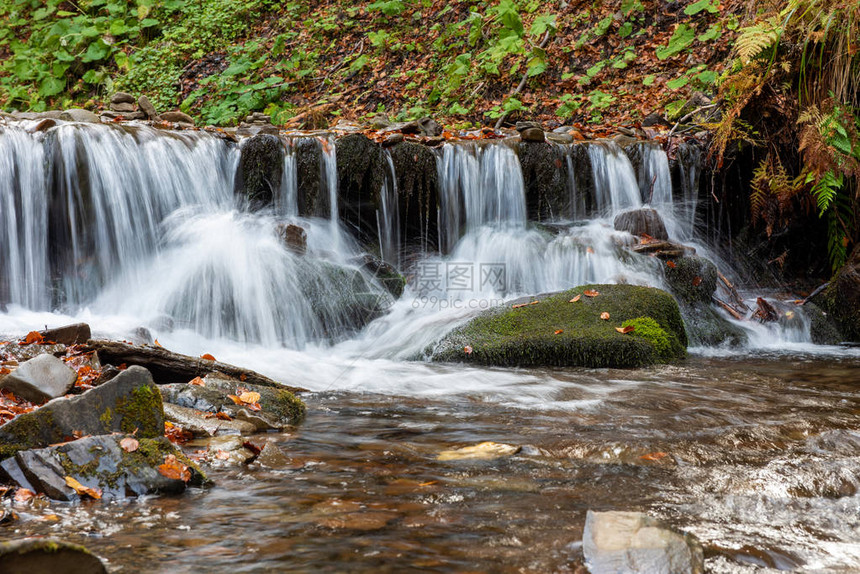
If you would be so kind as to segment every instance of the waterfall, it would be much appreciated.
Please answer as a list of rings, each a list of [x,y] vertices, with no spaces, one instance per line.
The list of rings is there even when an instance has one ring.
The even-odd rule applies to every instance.
[[[616,143],[609,141],[602,141],[588,145],[588,152],[591,159],[595,187],[594,192],[596,206],[599,212],[605,215],[611,215],[642,204],[637,177],[629,160],[624,152]]]
[[[383,178],[382,186],[380,192],[380,208],[376,214],[378,230],[380,253],[384,261],[398,268],[400,267],[400,245],[401,241],[400,232],[399,199],[395,166],[390,154],[386,149],[385,156],[388,171]]]

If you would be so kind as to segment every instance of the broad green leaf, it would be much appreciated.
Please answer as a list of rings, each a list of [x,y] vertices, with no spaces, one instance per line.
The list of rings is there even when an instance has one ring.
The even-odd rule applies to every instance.
[[[667,82],[666,85],[669,89],[675,90],[679,89],[685,86],[689,83],[689,77],[685,76],[681,76],[673,80]]]
[[[681,24],[675,30],[667,46],[661,47],[656,50],[657,59],[664,60],[679,53],[691,45],[695,38],[695,29],[687,24]]]
[[[65,88],[66,82],[62,79],[51,77],[47,77],[41,83],[38,92],[43,97],[49,97],[61,93]]]
[[[86,52],[81,60],[86,63],[104,59],[110,51],[110,47],[100,39],[89,45]]]
[[[699,0],[687,6],[684,11],[685,15],[692,16],[706,10],[710,13],[717,13],[719,10],[719,2],[716,0]]]
[[[655,82],[656,76],[654,75],[648,75],[643,79],[642,83],[646,86],[651,86]]]

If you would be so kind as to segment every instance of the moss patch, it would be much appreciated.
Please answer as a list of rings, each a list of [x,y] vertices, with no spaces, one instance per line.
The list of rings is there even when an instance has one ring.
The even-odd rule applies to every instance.
[[[635,367],[684,357],[687,338],[677,303],[668,293],[654,288],[623,285],[588,285],[543,298],[536,304],[513,308],[509,305],[483,313],[465,325],[456,329],[442,340],[432,352],[433,360],[458,361],[501,366],[575,366],[598,367]],[[659,352],[651,340],[619,333],[615,329],[625,321],[649,316],[676,344],[670,345],[671,352]],[[582,295],[586,290],[599,291],[599,295],[593,298]],[[610,320],[603,320],[599,317],[605,312],[609,313]],[[568,302],[577,295],[581,295],[577,303]],[[471,354],[465,351],[466,346],[471,347]]]
[[[117,414],[121,416],[120,428],[123,432],[131,434],[137,429],[139,436],[147,438],[161,437],[165,430],[161,428],[158,422],[161,417],[156,417],[153,413],[163,413],[162,397],[158,390],[148,385],[143,385],[133,390],[130,398],[118,400],[116,404]]]
[[[287,390],[276,391],[274,399],[271,403],[263,406],[276,414],[279,419],[284,420],[288,420],[295,424],[301,422],[304,418],[306,414],[306,406],[303,401]]]
[[[637,338],[641,338],[649,342],[653,345],[659,359],[669,361],[674,358],[686,355],[686,350],[680,343],[675,335],[666,331],[651,317],[641,317],[634,319],[625,321],[622,325],[622,327],[632,326],[635,330],[630,334]]]
[[[710,260],[697,256],[690,256],[677,259],[674,268],[668,266],[664,269],[666,282],[669,289],[680,301],[688,303],[700,302],[710,304],[712,296],[716,289],[718,277],[716,266]]]

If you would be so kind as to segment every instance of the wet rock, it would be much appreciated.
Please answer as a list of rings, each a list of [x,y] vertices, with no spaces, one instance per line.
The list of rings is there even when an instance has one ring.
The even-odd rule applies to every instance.
[[[297,181],[298,186],[297,193],[298,212],[301,217],[329,217],[329,199],[323,188],[324,184],[322,177],[323,167],[322,154],[323,156],[322,142],[317,137],[302,137],[293,140],[293,152],[296,159]],[[338,141],[336,147],[338,173],[341,169],[340,146]],[[343,139],[355,136],[347,136]]]
[[[855,247],[847,261],[830,283],[821,293],[812,298],[812,302],[819,306],[836,323],[842,336],[847,341],[860,341],[860,246]]]
[[[746,344],[748,340],[748,336],[742,328],[731,322],[722,315],[711,305],[702,302],[694,304],[681,303],[679,303],[691,345],[696,346],[718,347],[716,346],[740,347]]]
[[[370,129],[379,130],[389,127],[391,123],[390,119],[386,115],[382,114],[378,114],[370,119],[369,124]]]
[[[50,354],[56,356],[64,355],[66,351],[66,346],[62,344],[41,344],[19,345],[17,343],[11,342],[12,343],[0,344],[0,357],[6,357],[20,363],[43,354]]]
[[[303,419],[305,412],[305,405],[287,390],[252,385],[214,372],[203,379],[204,385],[176,384],[164,385],[160,387],[164,402],[168,402],[179,406],[210,413],[224,412],[233,419],[247,422],[255,426],[257,430],[281,429],[298,423]],[[259,410],[254,410],[253,406],[238,404],[227,395],[239,396],[246,391],[259,394]]]
[[[134,103],[110,103],[110,110],[113,111],[123,113],[128,112],[132,112],[137,111]]]
[[[288,456],[272,441],[268,441],[264,446],[255,461],[256,464],[273,469],[281,469],[289,466],[293,463]]]
[[[137,103],[141,111],[146,115],[148,119],[154,120],[159,119],[159,117],[156,109],[149,99],[145,95],[141,95],[138,99]]]
[[[69,345],[82,344],[87,342],[91,337],[91,330],[89,325],[85,323],[78,323],[52,329],[48,329],[40,332],[43,337],[44,341]]]
[[[526,193],[526,206],[530,220],[543,221],[551,221],[569,217],[572,211],[567,164],[563,148],[549,144],[523,141],[517,147]]]
[[[60,359],[52,355],[44,354],[33,358],[23,363],[11,373],[0,379],[0,387],[10,391],[19,397],[35,403],[39,403],[65,395],[73,387],[77,377],[77,373]]]
[[[213,466],[239,466],[251,463],[257,456],[256,452],[246,447],[246,440],[239,436],[221,436],[191,441],[186,445],[196,449],[205,448],[204,461]]]
[[[682,257],[674,262],[674,266],[665,266],[664,271],[666,283],[670,291],[681,301],[688,303],[710,303],[712,296],[716,290],[718,278],[718,272],[716,266],[708,259],[698,256]]]
[[[694,255],[696,252],[694,248],[673,241],[659,240],[633,245],[632,249],[635,253],[646,254],[652,254],[657,257],[664,260],[674,260]]]
[[[643,513],[635,512],[596,512],[588,510],[583,537],[583,551],[588,569],[593,574],[637,574],[646,572],[650,574],[699,574],[704,572],[704,554],[701,544],[691,535],[676,531]]]
[[[522,141],[527,142],[545,142],[545,137],[544,131],[539,123],[530,121],[521,121],[516,123],[516,129],[520,136]]]
[[[50,110],[43,112],[15,112],[11,115],[15,118],[21,120],[31,120],[54,119],[54,120],[61,119],[61,117],[64,112],[61,110]]]
[[[100,123],[99,117],[94,113],[87,110],[73,108],[62,111],[58,119],[75,122],[88,123]]]
[[[255,112],[245,117],[247,118],[238,126],[237,135],[242,136],[254,136],[258,134],[267,134],[277,136],[279,133],[279,129],[271,124],[271,116],[259,112]]]
[[[821,345],[834,345],[844,340],[836,324],[827,313],[813,303],[807,302],[799,310],[810,320],[810,336],[813,343]]]
[[[10,456],[21,450],[43,447],[65,441],[77,434],[92,435],[114,432],[137,432],[137,436],[143,438],[161,437],[164,431],[161,396],[148,370],[133,365],[111,380],[80,395],[55,399],[34,411],[20,415],[0,427],[0,459]]]
[[[292,224],[279,224],[277,227],[277,233],[284,243],[288,250],[298,255],[305,255],[307,248],[307,234],[303,227]]]
[[[405,134],[418,134],[423,136],[434,137],[442,135],[443,127],[430,117],[423,117],[421,119],[406,123],[399,126],[399,130]]]
[[[66,477],[71,477],[86,488],[97,489],[103,499],[112,500],[155,493],[171,494],[184,491],[187,484],[202,485],[207,481],[205,475],[164,437],[134,439],[129,446],[122,443],[123,435],[89,436],[70,442],[41,449],[19,451],[12,460],[36,491],[56,500],[67,501],[78,501],[81,495],[67,483]],[[166,463],[178,472],[178,476],[169,476],[159,471],[159,467]]]
[[[619,231],[625,231],[638,236],[647,235],[655,239],[662,240],[668,240],[668,234],[663,221],[660,215],[655,209],[643,208],[624,212],[616,216],[614,222],[614,228]]]
[[[372,275],[395,298],[399,298],[402,294],[406,284],[405,277],[398,272],[396,268],[377,257],[370,254],[364,254],[350,261],[357,265]]]
[[[436,156],[426,146],[410,142],[404,142],[391,148],[390,154],[395,167],[397,182],[401,246],[406,251],[412,249],[424,252],[437,244],[438,207],[437,203],[438,191],[438,172],[436,166]]]
[[[128,334],[129,341],[136,345],[150,345],[154,344],[154,340],[151,331],[145,327],[138,327]]]
[[[361,134],[351,134],[336,140],[336,149],[340,214],[343,224],[354,230],[360,243],[367,246],[378,244],[378,221],[376,215],[379,205],[379,192],[387,176],[388,168],[382,147]]]
[[[34,133],[47,131],[47,130],[56,126],[56,120],[50,118],[46,118],[41,120],[34,126],[27,131],[30,133]]]
[[[566,133],[562,134],[550,133],[545,133],[545,139],[551,142],[561,144],[569,144],[574,142],[574,137]]]
[[[642,120],[641,125],[644,127],[650,127],[659,126],[668,127],[672,125],[666,119],[663,115],[656,112],[652,112],[652,113],[648,115]]]
[[[135,99],[133,95],[123,92],[117,92],[113,94],[110,100],[110,105],[123,104],[135,104]]]
[[[101,560],[83,547],[51,538],[39,538],[35,539],[10,540],[0,542],[0,562],[4,574],[107,574],[107,570]]]
[[[102,121],[108,121],[121,120],[125,121],[142,120],[147,118],[146,114],[140,111],[121,112],[117,111],[103,111],[100,117]]]
[[[196,436],[214,436],[221,433],[232,434],[250,434],[258,431],[256,425],[247,421],[239,420],[223,420],[213,416],[211,411],[202,411],[173,404],[165,401],[163,406],[165,419],[178,425]]]
[[[552,133],[560,135],[564,134],[568,134],[573,128],[572,126],[560,126],[552,130]]]
[[[195,124],[194,120],[188,115],[180,111],[171,111],[160,114],[160,118],[164,121],[172,123],[179,123],[194,126]]]
[[[389,147],[402,142],[406,140],[402,133],[394,133],[387,136],[386,137],[383,142],[383,146]]]
[[[450,333],[429,352],[433,360],[453,361],[500,366],[552,366],[633,367],[674,360],[685,356],[687,337],[677,302],[668,292],[653,288],[624,285],[586,285],[562,293],[542,295],[486,311]],[[626,321],[647,318],[655,322],[651,332],[621,333],[615,330]],[[610,320],[600,320],[603,313],[609,313]],[[588,297],[586,293],[598,292],[598,296]]]
[[[235,188],[236,192],[247,199],[252,209],[260,209],[271,205],[278,190],[280,188],[284,162],[284,151],[282,143],[278,137],[266,134],[260,134],[252,137],[243,142],[241,149],[241,156],[237,172]]]

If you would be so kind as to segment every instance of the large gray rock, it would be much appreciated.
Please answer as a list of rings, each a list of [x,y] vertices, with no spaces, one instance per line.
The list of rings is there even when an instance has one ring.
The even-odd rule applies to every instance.
[[[38,344],[20,345],[14,342],[9,342],[4,344],[0,344],[0,358],[7,360],[13,360],[21,363],[39,355],[48,354],[59,356],[65,354],[66,350],[66,346],[62,344]]]
[[[624,212],[616,216],[614,223],[614,229],[621,231],[625,231],[638,236],[647,235],[659,240],[668,240],[668,234],[661,217],[655,209],[643,208]]]
[[[128,93],[122,92],[117,92],[113,94],[110,100],[110,104],[121,104],[125,103],[130,104],[134,104],[135,100],[134,96]]]
[[[163,121],[177,123],[189,124],[193,126],[195,123],[192,117],[182,112],[178,111],[165,112],[159,115]]]
[[[136,106],[132,103],[110,103],[110,110],[112,111],[125,113],[126,112],[132,112],[136,111]]]
[[[72,108],[64,111],[60,114],[59,119],[66,121],[80,122],[85,123],[100,123],[99,116],[94,113],[87,110]]]
[[[199,410],[165,402],[164,407],[165,419],[178,425],[185,430],[196,436],[214,436],[218,434],[240,434],[245,435],[257,432],[257,426],[247,421],[241,420],[225,420],[215,417],[212,412]]]
[[[149,372],[142,367],[132,366],[109,381],[78,396],[58,398],[53,400],[36,410],[19,416],[0,427],[0,459],[6,458],[21,450],[43,447],[68,440],[76,435],[96,435],[115,432],[133,433],[137,428],[137,436],[141,438],[162,437],[164,430],[164,423],[161,396]]]
[[[145,95],[141,95],[138,99],[138,105],[141,111],[150,119],[156,119],[158,116],[157,110],[151,102]]]
[[[0,562],[3,574],[106,574],[107,571],[102,561],[84,547],[49,538],[39,538],[37,539],[25,539],[0,542]]]
[[[91,337],[91,330],[89,325],[85,323],[77,323],[56,328],[44,330],[40,332],[44,341],[67,345],[82,344],[86,343]]]
[[[9,374],[0,380],[0,388],[7,389],[17,396],[32,402],[38,403],[65,395],[74,385],[77,378],[77,373],[60,359],[50,354],[42,354],[25,362]]]
[[[704,572],[704,559],[702,546],[692,535],[678,532],[643,513],[614,511],[608,512],[596,512],[588,510],[583,537],[583,551],[588,569],[593,574],[698,574]]]
[[[123,439],[128,437],[120,434],[87,437],[47,448],[21,451],[12,458],[5,461],[0,469],[7,474],[6,479],[14,482],[19,470],[34,489],[55,500],[76,501],[82,496],[66,482],[68,476],[87,488],[96,489],[103,499],[110,500],[156,493],[179,493],[185,490],[187,484],[202,485],[207,481],[205,475],[164,437],[149,439],[134,439],[124,446]],[[158,468],[165,463],[170,467],[164,474]]]

